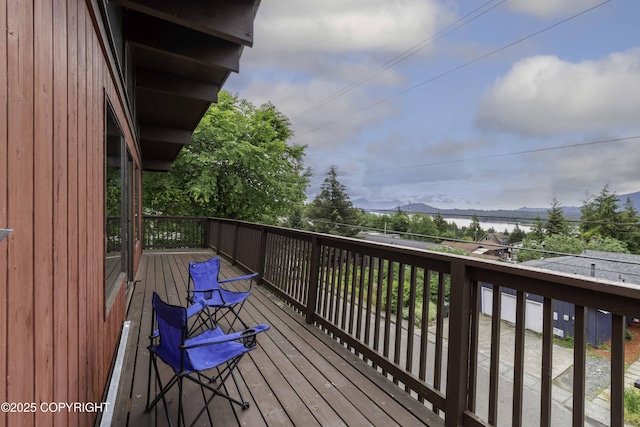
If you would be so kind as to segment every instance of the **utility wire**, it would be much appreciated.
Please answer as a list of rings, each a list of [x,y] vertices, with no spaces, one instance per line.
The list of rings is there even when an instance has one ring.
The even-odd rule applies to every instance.
[[[455,163],[469,161],[475,161],[510,156],[558,150],[563,149],[590,146],[600,144],[625,141],[640,138],[640,135],[586,142],[534,149],[513,152],[493,154],[481,156],[458,159],[447,160],[443,161],[412,165],[381,169],[370,171],[347,173],[338,174],[341,176],[349,176],[365,174],[376,173],[422,167],[432,166],[436,166]]]
[[[469,61],[430,78],[397,93],[384,98],[354,112],[345,115],[337,119],[315,128],[298,137],[303,137],[324,128],[359,114],[385,102],[408,93],[418,88],[448,75],[500,52],[516,45],[565,23],[604,5],[613,0],[607,0],[562,20],[517,40],[487,53]]]
[[[415,45],[381,65],[371,73],[362,77],[317,103],[291,118],[291,122],[296,121],[347,93],[378,75],[411,57],[427,47],[431,46],[439,40],[468,24],[488,12],[505,2],[507,0],[502,0],[497,4],[464,22],[466,18],[480,10],[495,0],[490,0],[441,30],[437,32],[430,37]],[[455,26],[456,27],[447,32],[448,29]]]

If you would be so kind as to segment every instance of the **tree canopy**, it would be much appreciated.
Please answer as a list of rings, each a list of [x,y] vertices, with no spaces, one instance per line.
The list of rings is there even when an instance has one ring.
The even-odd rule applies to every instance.
[[[289,214],[304,202],[310,174],[303,164],[306,146],[287,143],[292,135],[290,121],[269,102],[259,107],[225,91],[221,91],[217,103],[211,105],[193,134],[191,144],[184,147],[168,173],[144,172],[144,207],[154,213],[173,215],[211,216],[267,223],[274,223],[281,217]]]

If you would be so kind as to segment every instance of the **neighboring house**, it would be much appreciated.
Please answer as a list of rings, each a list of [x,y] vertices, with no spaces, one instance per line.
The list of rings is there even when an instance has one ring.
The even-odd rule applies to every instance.
[[[443,240],[442,245],[463,250],[467,252],[472,256],[480,257],[485,259],[496,260],[506,259],[508,255],[508,247],[500,245],[496,245],[492,243],[476,242],[445,241]]]
[[[231,72],[237,72],[243,48],[253,43],[253,22],[259,0],[238,0],[230,2],[118,0],[0,0],[0,185],[0,229],[14,229],[0,244],[0,316],[3,326],[0,331],[0,402],[102,402],[126,311],[127,293],[134,279],[142,251],[141,178],[143,170],[167,171],[180,151]],[[56,413],[38,411],[0,415],[0,425],[55,425],[92,425],[97,414],[75,411]]]
[[[360,232],[357,236],[369,241],[372,241],[400,246],[422,249],[430,249],[442,247],[442,245],[434,243],[422,241],[405,239],[401,238],[399,234],[386,234],[375,232]]]
[[[520,264],[529,267],[556,271],[562,273],[596,277],[636,287],[640,287],[640,255],[620,254],[616,253],[593,251],[584,251],[583,254],[528,261]],[[597,347],[611,339],[611,313],[601,310],[587,309],[587,342],[592,346]],[[574,305],[560,300],[554,300],[554,333],[561,337],[569,337],[574,336]],[[542,332],[542,308],[543,298],[533,294],[526,294],[526,328],[538,332]],[[515,322],[515,290],[503,289],[501,318],[511,322]],[[491,314],[492,310],[492,285],[482,282],[481,305],[482,313]]]
[[[490,233],[485,235],[485,236],[479,241],[485,243],[489,243],[497,245],[508,246],[509,244],[509,236],[502,233],[497,232],[495,233]]]

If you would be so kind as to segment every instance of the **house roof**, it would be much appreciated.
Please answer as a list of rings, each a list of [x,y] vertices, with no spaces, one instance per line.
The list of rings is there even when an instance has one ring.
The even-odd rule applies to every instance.
[[[577,255],[548,258],[523,262],[522,265],[573,274],[588,276],[592,276],[592,270],[594,277],[627,283],[640,284],[640,255],[625,254],[587,250],[582,253]]]
[[[192,133],[211,103],[217,101],[217,95],[231,72],[239,72],[239,62],[244,46],[253,46],[253,22],[261,0],[208,0],[110,0],[123,8],[122,24],[124,36],[129,45],[132,76],[126,79],[134,83],[129,88],[130,101],[134,104],[135,120],[139,130],[139,137],[143,161],[143,170],[168,170],[184,145],[189,143]]]

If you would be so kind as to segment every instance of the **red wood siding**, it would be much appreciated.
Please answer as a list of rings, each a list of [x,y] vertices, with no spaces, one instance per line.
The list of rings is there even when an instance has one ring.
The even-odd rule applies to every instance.
[[[105,313],[104,294],[105,219],[104,214],[104,155],[105,98],[110,98],[135,162],[141,164],[133,144],[133,131],[100,34],[91,0],[0,0],[0,28],[8,29],[0,32],[0,228],[15,229],[0,247],[0,402],[101,402],[125,313],[125,287],[123,283],[110,310]],[[96,414],[72,412],[51,413],[38,410],[34,413],[10,414],[0,413],[0,427],[20,425],[92,425]]]

